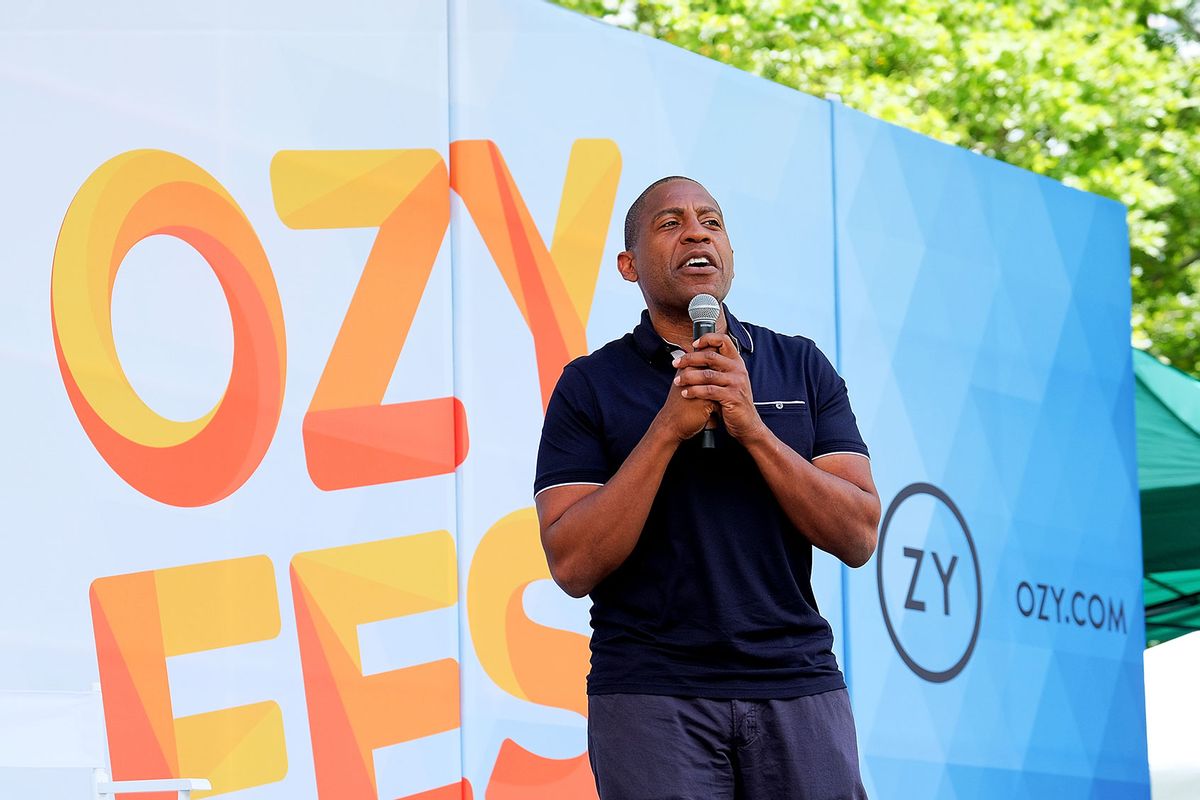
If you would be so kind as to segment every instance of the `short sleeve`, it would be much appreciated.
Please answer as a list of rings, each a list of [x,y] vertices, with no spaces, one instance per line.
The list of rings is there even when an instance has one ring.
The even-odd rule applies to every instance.
[[[813,355],[816,390],[815,398],[813,458],[841,453],[853,453],[869,457],[869,452],[863,440],[850,404],[845,382],[824,354],[814,346]]]
[[[582,371],[569,363],[561,375],[549,401],[543,426],[537,458],[534,494],[556,486],[571,484],[586,484],[603,485],[611,476],[604,450],[599,408],[593,391]]]

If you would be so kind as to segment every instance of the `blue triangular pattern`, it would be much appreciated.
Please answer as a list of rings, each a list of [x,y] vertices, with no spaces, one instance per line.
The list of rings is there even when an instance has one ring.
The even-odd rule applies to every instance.
[[[1048,179],[1037,179],[1037,185],[1042,194],[1046,208],[1055,210],[1049,217],[1053,233],[1053,243],[1057,248],[1069,279],[1074,285],[1081,278],[1080,271],[1084,264],[1088,245],[1092,219],[1098,205],[1097,201],[1085,202],[1078,192]]]
[[[1095,796],[1146,796],[1145,736],[1121,737],[1121,728],[1144,726],[1142,702],[1132,689],[1141,678],[1136,624],[1118,633],[1077,626],[1060,615],[1050,620],[1026,617],[1017,609],[1017,586],[1045,584],[1064,597],[1077,590],[1136,605],[1138,550],[1132,431],[1132,383],[1128,376],[1128,249],[1120,206],[877,122],[834,105],[835,172],[844,374],[857,391],[860,424],[872,433],[875,476],[886,506],[906,484],[927,480],[947,492],[967,517],[979,556],[983,589],[982,626],[973,656],[963,671],[948,683],[923,683],[893,652],[881,625],[874,577],[851,573],[849,633],[856,690],[877,704],[861,718],[864,763],[879,797],[1081,798]],[[900,618],[896,624],[914,649],[937,629]]]
[[[937,798],[945,768],[943,764],[907,759],[899,759],[875,756],[864,759],[864,766],[870,775],[870,782],[877,793],[870,795],[878,800],[909,798]]]

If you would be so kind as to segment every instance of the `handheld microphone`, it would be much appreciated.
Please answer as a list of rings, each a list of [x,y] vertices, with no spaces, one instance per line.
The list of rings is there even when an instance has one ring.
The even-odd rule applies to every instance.
[[[716,332],[716,323],[721,311],[720,305],[714,296],[707,294],[698,294],[690,301],[688,310],[689,316],[693,323],[693,340],[699,339],[703,335]],[[705,449],[712,449],[716,447],[715,432],[716,422],[710,417],[704,428],[700,433],[700,448]]]

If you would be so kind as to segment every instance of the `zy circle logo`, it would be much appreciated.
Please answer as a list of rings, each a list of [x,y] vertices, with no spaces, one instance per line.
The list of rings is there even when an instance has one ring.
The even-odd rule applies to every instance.
[[[978,639],[982,612],[982,586],[977,552],[964,516],[944,491],[928,483],[914,483],[904,488],[891,503],[882,522],[876,563],[879,598],[884,621],[891,639],[902,660],[915,674],[932,683],[947,682],[960,673],[968,662]]]

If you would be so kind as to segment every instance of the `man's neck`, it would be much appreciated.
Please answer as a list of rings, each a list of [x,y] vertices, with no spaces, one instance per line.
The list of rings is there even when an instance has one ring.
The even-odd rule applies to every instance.
[[[688,352],[692,352],[693,332],[693,323],[687,315],[670,314],[662,310],[648,309],[652,325],[656,333],[665,340],[680,347]],[[723,307],[716,323],[716,332],[721,333],[727,333],[728,327]]]

